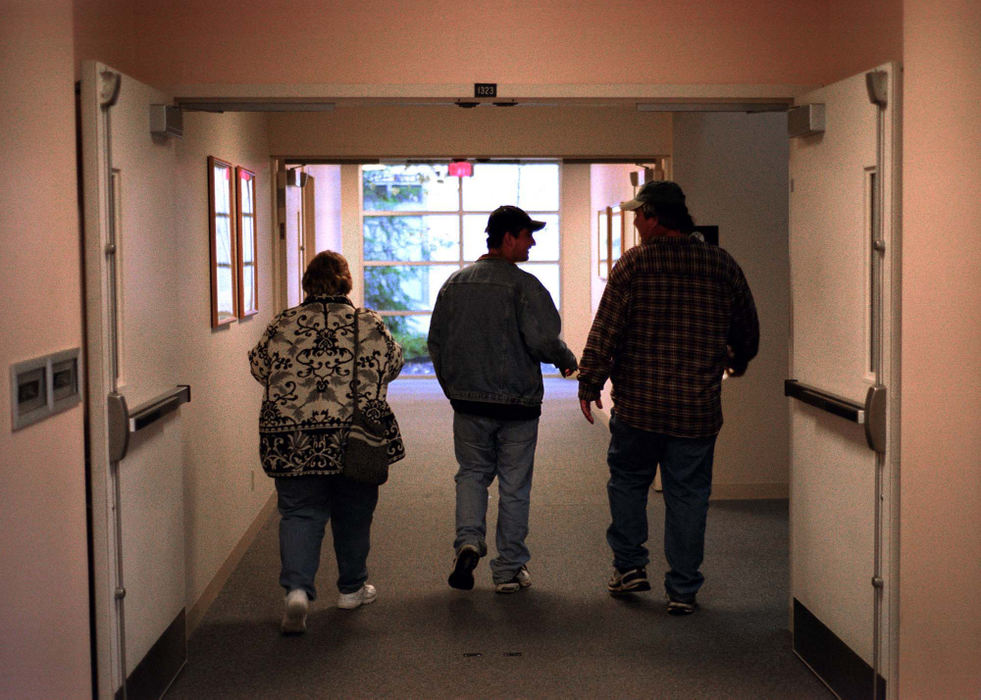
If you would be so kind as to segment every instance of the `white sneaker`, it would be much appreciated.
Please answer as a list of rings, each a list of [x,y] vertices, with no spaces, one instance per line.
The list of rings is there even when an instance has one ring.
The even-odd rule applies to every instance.
[[[340,594],[337,603],[338,607],[342,609],[355,609],[363,605],[369,604],[375,601],[377,597],[377,592],[374,586],[366,583],[359,590],[352,593]]]
[[[289,592],[285,599],[285,610],[281,625],[281,632],[285,635],[299,635],[304,633],[306,628],[306,620],[309,604],[308,596],[305,590],[301,589],[294,589]]]

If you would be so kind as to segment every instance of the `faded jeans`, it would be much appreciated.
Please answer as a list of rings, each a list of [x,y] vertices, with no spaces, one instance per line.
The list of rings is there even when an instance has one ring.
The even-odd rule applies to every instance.
[[[357,592],[367,580],[366,562],[370,548],[370,529],[378,497],[378,486],[354,482],[340,475],[305,475],[275,478],[278,497],[278,506],[281,517],[279,532],[281,563],[280,583],[286,591],[304,589],[311,601],[316,599],[315,577],[320,563],[321,547],[327,521],[331,522],[334,549],[339,573],[337,587],[341,593]]]
[[[459,469],[456,475],[456,526],[455,551],[468,544],[475,546],[483,557],[486,553],[486,515],[488,504],[488,489],[496,477],[498,481],[499,499],[496,535],[497,558],[490,562],[494,583],[509,582],[531,557],[524,540],[527,536],[534,457],[537,441],[539,419],[523,420],[504,420],[454,412],[454,443]]]
[[[665,575],[664,586],[669,595],[684,600],[692,600],[705,579],[699,569],[704,555],[704,538],[711,486],[715,436],[708,438],[682,438],[636,429],[620,421],[613,415],[610,420],[611,440],[608,453],[610,476],[607,487],[612,521],[607,532],[607,540],[614,554],[614,566],[622,572],[649,564],[649,554],[645,544],[648,538],[647,501],[657,468],[660,463],[665,506],[664,551],[670,569]]]

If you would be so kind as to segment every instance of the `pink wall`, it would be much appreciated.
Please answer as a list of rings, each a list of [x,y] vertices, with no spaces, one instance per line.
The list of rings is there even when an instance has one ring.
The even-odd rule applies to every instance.
[[[80,264],[75,169],[75,139],[72,70],[72,6],[70,0],[4,0],[0,28],[0,78],[4,107],[0,112],[0,256],[4,273],[0,278],[0,372],[0,491],[3,495],[3,526],[0,530],[0,696],[22,698],[76,698],[90,695],[88,590],[83,437],[83,409],[80,405],[16,432],[11,432],[8,364],[82,345]]]
[[[981,344],[981,196],[981,117],[981,5],[974,0],[940,0],[930,3],[905,1],[905,35],[903,253],[903,329],[900,678],[902,698],[977,698],[981,692],[981,477],[981,407],[979,355]]]
[[[98,60],[117,69],[125,71],[127,67],[135,65],[136,59],[136,46],[135,42],[136,30],[134,4],[129,0],[79,0],[72,2],[74,13],[75,54],[77,59],[87,59]],[[79,79],[80,75],[76,66],[75,78]]]
[[[547,0],[524,3],[507,0],[408,0],[394,5],[388,0],[270,0],[259,4],[234,0],[200,0],[176,5],[149,0],[88,0],[80,4],[80,27],[100,33],[105,40],[129,42],[135,63],[115,66],[157,86],[205,83],[272,84],[466,84],[482,81],[527,85],[684,84],[755,83],[813,85],[830,81],[898,56],[901,44],[900,0],[830,0],[820,3],[777,0],[725,0],[624,2]],[[111,49],[128,63],[128,47]],[[87,51],[104,42],[87,40],[82,48]]]
[[[832,0],[821,10],[826,19],[826,35],[825,40],[827,50],[825,71],[828,78],[820,81],[822,84],[845,78],[891,60],[899,60],[902,56],[903,22],[901,0],[852,0],[840,1]]]

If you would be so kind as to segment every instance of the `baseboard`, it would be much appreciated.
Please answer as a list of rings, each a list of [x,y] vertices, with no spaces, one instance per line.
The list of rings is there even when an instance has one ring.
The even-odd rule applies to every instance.
[[[793,651],[835,695],[844,700],[862,700],[885,697],[885,680],[881,675],[877,676],[878,689],[873,688],[873,669],[809,610],[794,597],[793,604]]]
[[[245,554],[251,546],[259,532],[276,508],[277,499],[274,491],[251,524],[227,557],[211,581],[191,608],[187,615],[187,637],[191,636]]]

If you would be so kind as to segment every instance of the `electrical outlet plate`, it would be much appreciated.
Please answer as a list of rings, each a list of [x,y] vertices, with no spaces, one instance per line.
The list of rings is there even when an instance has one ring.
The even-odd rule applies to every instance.
[[[81,400],[80,349],[74,348],[10,365],[12,430],[18,430],[78,404]]]

